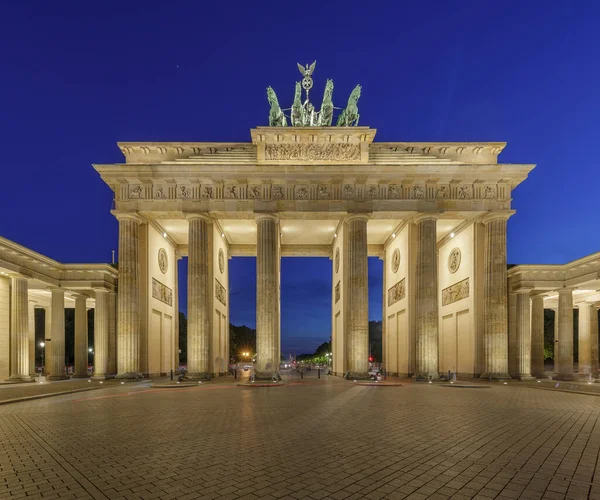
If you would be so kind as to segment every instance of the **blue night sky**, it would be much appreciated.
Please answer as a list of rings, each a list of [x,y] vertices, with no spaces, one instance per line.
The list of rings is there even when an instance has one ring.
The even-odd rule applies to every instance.
[[[600,37],[598,28],[600,1],[366,2],[268,2],[36,1],[4,0],[0,5],[1,176],[0,235],[64,262],[110,261],[111,249],[117,249],[117,222],[110,214],[112,195],[90,164],[122,162],[116,141],[250,141],[249,128],[267,124],[266,85],[274,86],[283,101],[292,99],[293,85],[299,76],[296,64],[316,61],[315,90],[320,96],[326,77],[335,79],[334,101],[339,105],[358,82],[364,87],[360,101],[361,123],[378,129],[376,141],[507,141],[501,162],[537,163],[529,179],[515,190],[513,207],[519,212],[509,220],[508,255],[509,263],[562,263],[599,250],[597,150],[600,115]],[[282,351],[310,351],[329,338],[331,262],[326,259],[288,258],[282,260]],[[236,258],[231,261],[231,321],[255,326],[255,259]],[[370,319],[381,319],[381,262],[370,258]]]

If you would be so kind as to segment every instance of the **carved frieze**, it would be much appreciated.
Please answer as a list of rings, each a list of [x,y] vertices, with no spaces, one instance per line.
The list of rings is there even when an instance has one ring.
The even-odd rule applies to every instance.
[[[469,297],[469,278],[467,278],[450,286],[442,290],[442,305],[445,306]]]
[[[335,269],[336,275],[339,271],[340,261],[340,253],[339,248],[336,248],[335,259]]]
[[[370,185],[366,187],[366,189],[365,194],[367,199],[375,199],[379,197],[379,186],[374,185]]]
[[[237,199],[238,197],[237,190],[237,186],[233,185],[229,186],[225,186],[225,198],[232,199]]]
[[[192,191],[190,186],[184,185],[178,185],[177,190],[177,198],[186,199],[188,199],[192,197]]]
[[[487,185],[484,189],[483,198],[486,199],[492,199],[496,198],[497,194],[496,188],[495,186]]]
[[[418,185],[414,185],[412,189],[412,197],[415,199],[424,199],[425,197],[425,191],[423,187],[423,186]]]
[[[157,199],[166,199],[167,197],[167,190],[163,187],[158,186],[154,188],[154,198]]]
[[[260,186],[254,185],[248,187],[248,198],[253,199],[260,199],[261,197],[261,191]]]
[[[445,199],[449,197],[448,192],[448,186],[445,185],[441,185],[437,187],[436,191],[436,195],[435,195],[437,199]]]
[[[296,160],[303,161],[359,161],[361,158],[361,153],[360,146],[356,144],[340,143],[327,144],[327,143],[311,143],[307,144],[265,144],[265,159],[272,161],[292,161]]]
[[[400,251],[397,247],[392,254],[391,264],[392,272],[395,273],[398,271],[400,263]]]
[[[173,295],[171,289],[154,278],[152,280],[152,297],[172,307],[173,299]]]
[[[216,278],[215,281],[215,295],[218,301],[222,303],[222,304],[226,306],[227,305],[226,294],[226,290],[222,285]]]
[[[306,186],[295,186],[295,199],[302,200],[308,199],[309,198],[309,194],[308,189]]]
[[[388,290],[388,307],[403,299],[406,293],[405,286],[405,278],[404,278],[398,282],[390,288]]]
[[[276,186],[272,186],[272,198],[276,200],[283,199],[284,197],[284,188],[283,186],[275,185]]]
[[[319,185],[318,188],[318,198],[327,200],[331,198],[331,194],[330,187],[327,185]]]
[[[397,199],[401,198],[402,185],[393,184],[389,186],[389,198],[393,199]]]
[[[461,253],[460,248],[456,247],[451,250],[448,259],[448,268],[449,272],[453,274],[459,269],[461,261]]]
[[[139,199],[143,198],[143,190],[142,186],[138,185],[133,185],[135,186],[130,186],[129,191],[129,198],[132,199]]]
[[[202,187],[202,198],[207,199],[213,199],[214,197],[214,186],[210,185],[206,185]]]
[[[353,185],[348,184],[343,186],[343,194],[344,198],[353,198],[355,195],[355,186]]]
[[[160,271],[164,274],[166,274],[168,269],[168,256],[166,251],[164,248],[160,248],[158,252],[158,263]]]
[[[472,195],[471,197],[472,186],[468,185],[460,185],[458,191],[458,199],[471,199]]]
[[[335,303],[337,303],[340,299],[340,281],[338,281],[335,287]]]

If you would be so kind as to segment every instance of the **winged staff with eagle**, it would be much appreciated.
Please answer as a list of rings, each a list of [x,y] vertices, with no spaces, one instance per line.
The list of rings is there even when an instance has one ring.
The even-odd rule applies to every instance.
[[[317,111],[309,99],[309,92],[313,86],[312,75],[316,66],[316,60],[312,64],[304,66],[297,64],[299,70],[303,77],[301,82],[296,82],[294,100],[291,108],[281,109],[275,92],[271,87],[267,87],[267,97],[270,105],[269,126],[285,127],[289,117],[291,126],[331,126],[333,121],[333,113],[335,109],[342,109],[333,106],[332,96],[333,92],[333,80],[327,79],[320,111]],[[347,106],[343,109],[336,122],[336,126],[358,126],[359,116],[357,103],[361,92],[361,86],[357,85],[350,95]],[[305,89],[306,97],[303,103],[301,99],[301,89]],[[290,116],[285,115],[284,111],[290,111]]]

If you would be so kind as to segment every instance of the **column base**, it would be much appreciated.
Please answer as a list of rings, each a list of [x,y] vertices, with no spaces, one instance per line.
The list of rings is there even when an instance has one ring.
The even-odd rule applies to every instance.
[[[22,376],[16,375],[11,375],[8,380],[14,382],[29,382],[33,381],[33,378],[31,376],[27,375]]]
[[[104,375],[100,374],[101,375],[95,375],[95,374],[90,378],[93,380],[99,380],[103,381],[104,380],[108,380],[109,378],[109,376],[108,375]]]
[[[535,377],[529,374],[520,374],[522,375],[517,375],[513,377],[515,380],[524,381],[532,381],[536,379]]]
[[[199,380],[203,381],[206,380],[210,380],[211,376],[210,373],[206,372],[202,372],[198,373],[188,373],[185,375],[185,379],[194,380]]]
[[[89,375],[87,374],[74,374],[70,376],[72,379],[89,378]]]
[[[531,374],[535,378],[543,379],[546,378],[551,378],[544,372],[535,372]]]
[[[565,381],[574,381],[578,380],[578,378],[576,374],[558,374],[552,378],[554,379],[552,380]]]
[[[371,378],[368,372],[348,372],[345,374],[345,378],[349,380],[370,380]]]
[[[500,381],[511,380],[512,378],[508,373],[504,373],[500,374],[496,373],[482,373],[479,378],[482,379],[486,379],[489,381]]]
[[[52,375],[45,377],[50,381],[56,381],[69,379],[70,378],[66,375]]]
[[[143,377],[144,378],[142,374],[137,372],[123,372],[125,373],[118,374],[114,377],[117,379],[126,380],[143,380]]]
[[[279,372],[255,372],[254,376],[255,380],[267,380],[271,381],[274,379],[279,382],[281,379]]]

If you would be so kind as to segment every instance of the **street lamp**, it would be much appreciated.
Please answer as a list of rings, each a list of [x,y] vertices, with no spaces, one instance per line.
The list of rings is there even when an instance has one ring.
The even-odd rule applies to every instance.
[[[89,354],[93,356],[93,348],[89,348],[88,350]],[[93,359],[91,364],[92,366],[92,373],[93,371]],[[87,372],[87,369],[86,370]]]
[[[41,347],[42,351],[42,363],[40,375],[43,374],[44,370],[44,364],[45,342],[40,342],[39,346]]]

